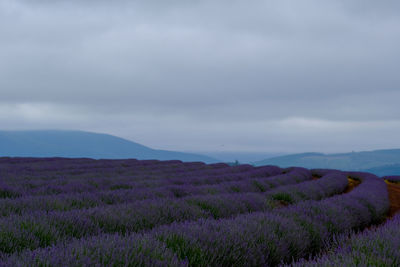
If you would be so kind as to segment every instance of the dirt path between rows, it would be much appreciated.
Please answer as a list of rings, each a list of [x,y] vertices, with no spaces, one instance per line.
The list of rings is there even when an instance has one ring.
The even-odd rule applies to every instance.
[[[400,211],[400,184],[398,183],[393,183],[386,181],[387,186],[389,194],[390,206],[389,217],[392,217],[395,213]]]
[[[348,177],[348,185],[345,191],[343,192],[345,193],[349,193],[351,191],[361,183],[359,180],[351,179],[353,178]]]

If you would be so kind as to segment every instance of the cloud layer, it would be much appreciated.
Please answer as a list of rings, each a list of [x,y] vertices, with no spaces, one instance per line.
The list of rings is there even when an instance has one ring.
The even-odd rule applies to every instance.
[[[380,2],[355,0],[345,1],[291,0],[271,1],[185,0],[149,1],[28,1],[2,0],[0,4],[0,120],[3,129],[63,128],[99,131],[119,135],[156,148],[198,151],[222,150],[276,152],[322,151],[329,152],[400,147],[397,137],[400,133],[400,77],[398,73],[400,66],[400,4],[396,1]]]

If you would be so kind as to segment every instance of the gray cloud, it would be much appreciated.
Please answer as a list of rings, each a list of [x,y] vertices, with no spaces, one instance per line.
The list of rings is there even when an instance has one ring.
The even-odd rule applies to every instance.
[[[0,122],[6,129],[25,128],[73,128],[106,132],[123,136],[154,147],[185,150],[231,150],[288,152],[305,151],[345,151],[399,146],[396,136],[400,133],[400,110],[398,106],[400,78],[397,73],[400,66],[400,11],[398,1],[294,1],[210,1],[122,1],[17,1],[5,0],[0,3]]]

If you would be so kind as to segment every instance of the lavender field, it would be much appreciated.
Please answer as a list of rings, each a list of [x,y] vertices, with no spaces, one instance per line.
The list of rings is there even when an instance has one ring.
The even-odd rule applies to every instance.
[[[398,216],[382,225],[388,214],[390,203],[386,182],[372,174],[319,169],[289,168],[284,169],[274,166],[254,167],[250,165],[230,166],[222,163],[210,164],[195,162],[144,160],[108,160],[45,158],[0,158],[0,266],[276,266],[283,265],[306,266],[398,266],[400,262]]]

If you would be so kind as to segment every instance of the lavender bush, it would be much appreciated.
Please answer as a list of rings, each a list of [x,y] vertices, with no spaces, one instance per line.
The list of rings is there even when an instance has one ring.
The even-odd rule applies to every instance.
[[[353,233],[351,236],[345,235],[341,236],[335,240],[334,244],[328,253],[322,255],[312,260],[307,260],[303,259],[287,266],[344,266],[374,266],[378,267],[383,266],[400,266],[400,216],[399,214],[380,227],[370,229],[358,234]]]
[[[102,235],[83,240],[75,240],[68,244],[62,244],[33,252],[26,251],[16,256],[10,257],[0,265],[6,267],[44,266],[56,266],[60,267],[67,266],[131,266],[135,267],[150,266],[155,266],[162,267],[167,266],[171,267],[188,266],[186,262],[178,259],[175,254],[168,249],[164,244],[145,235],[136,234],[126,237],[116,234],[112,235]]]

